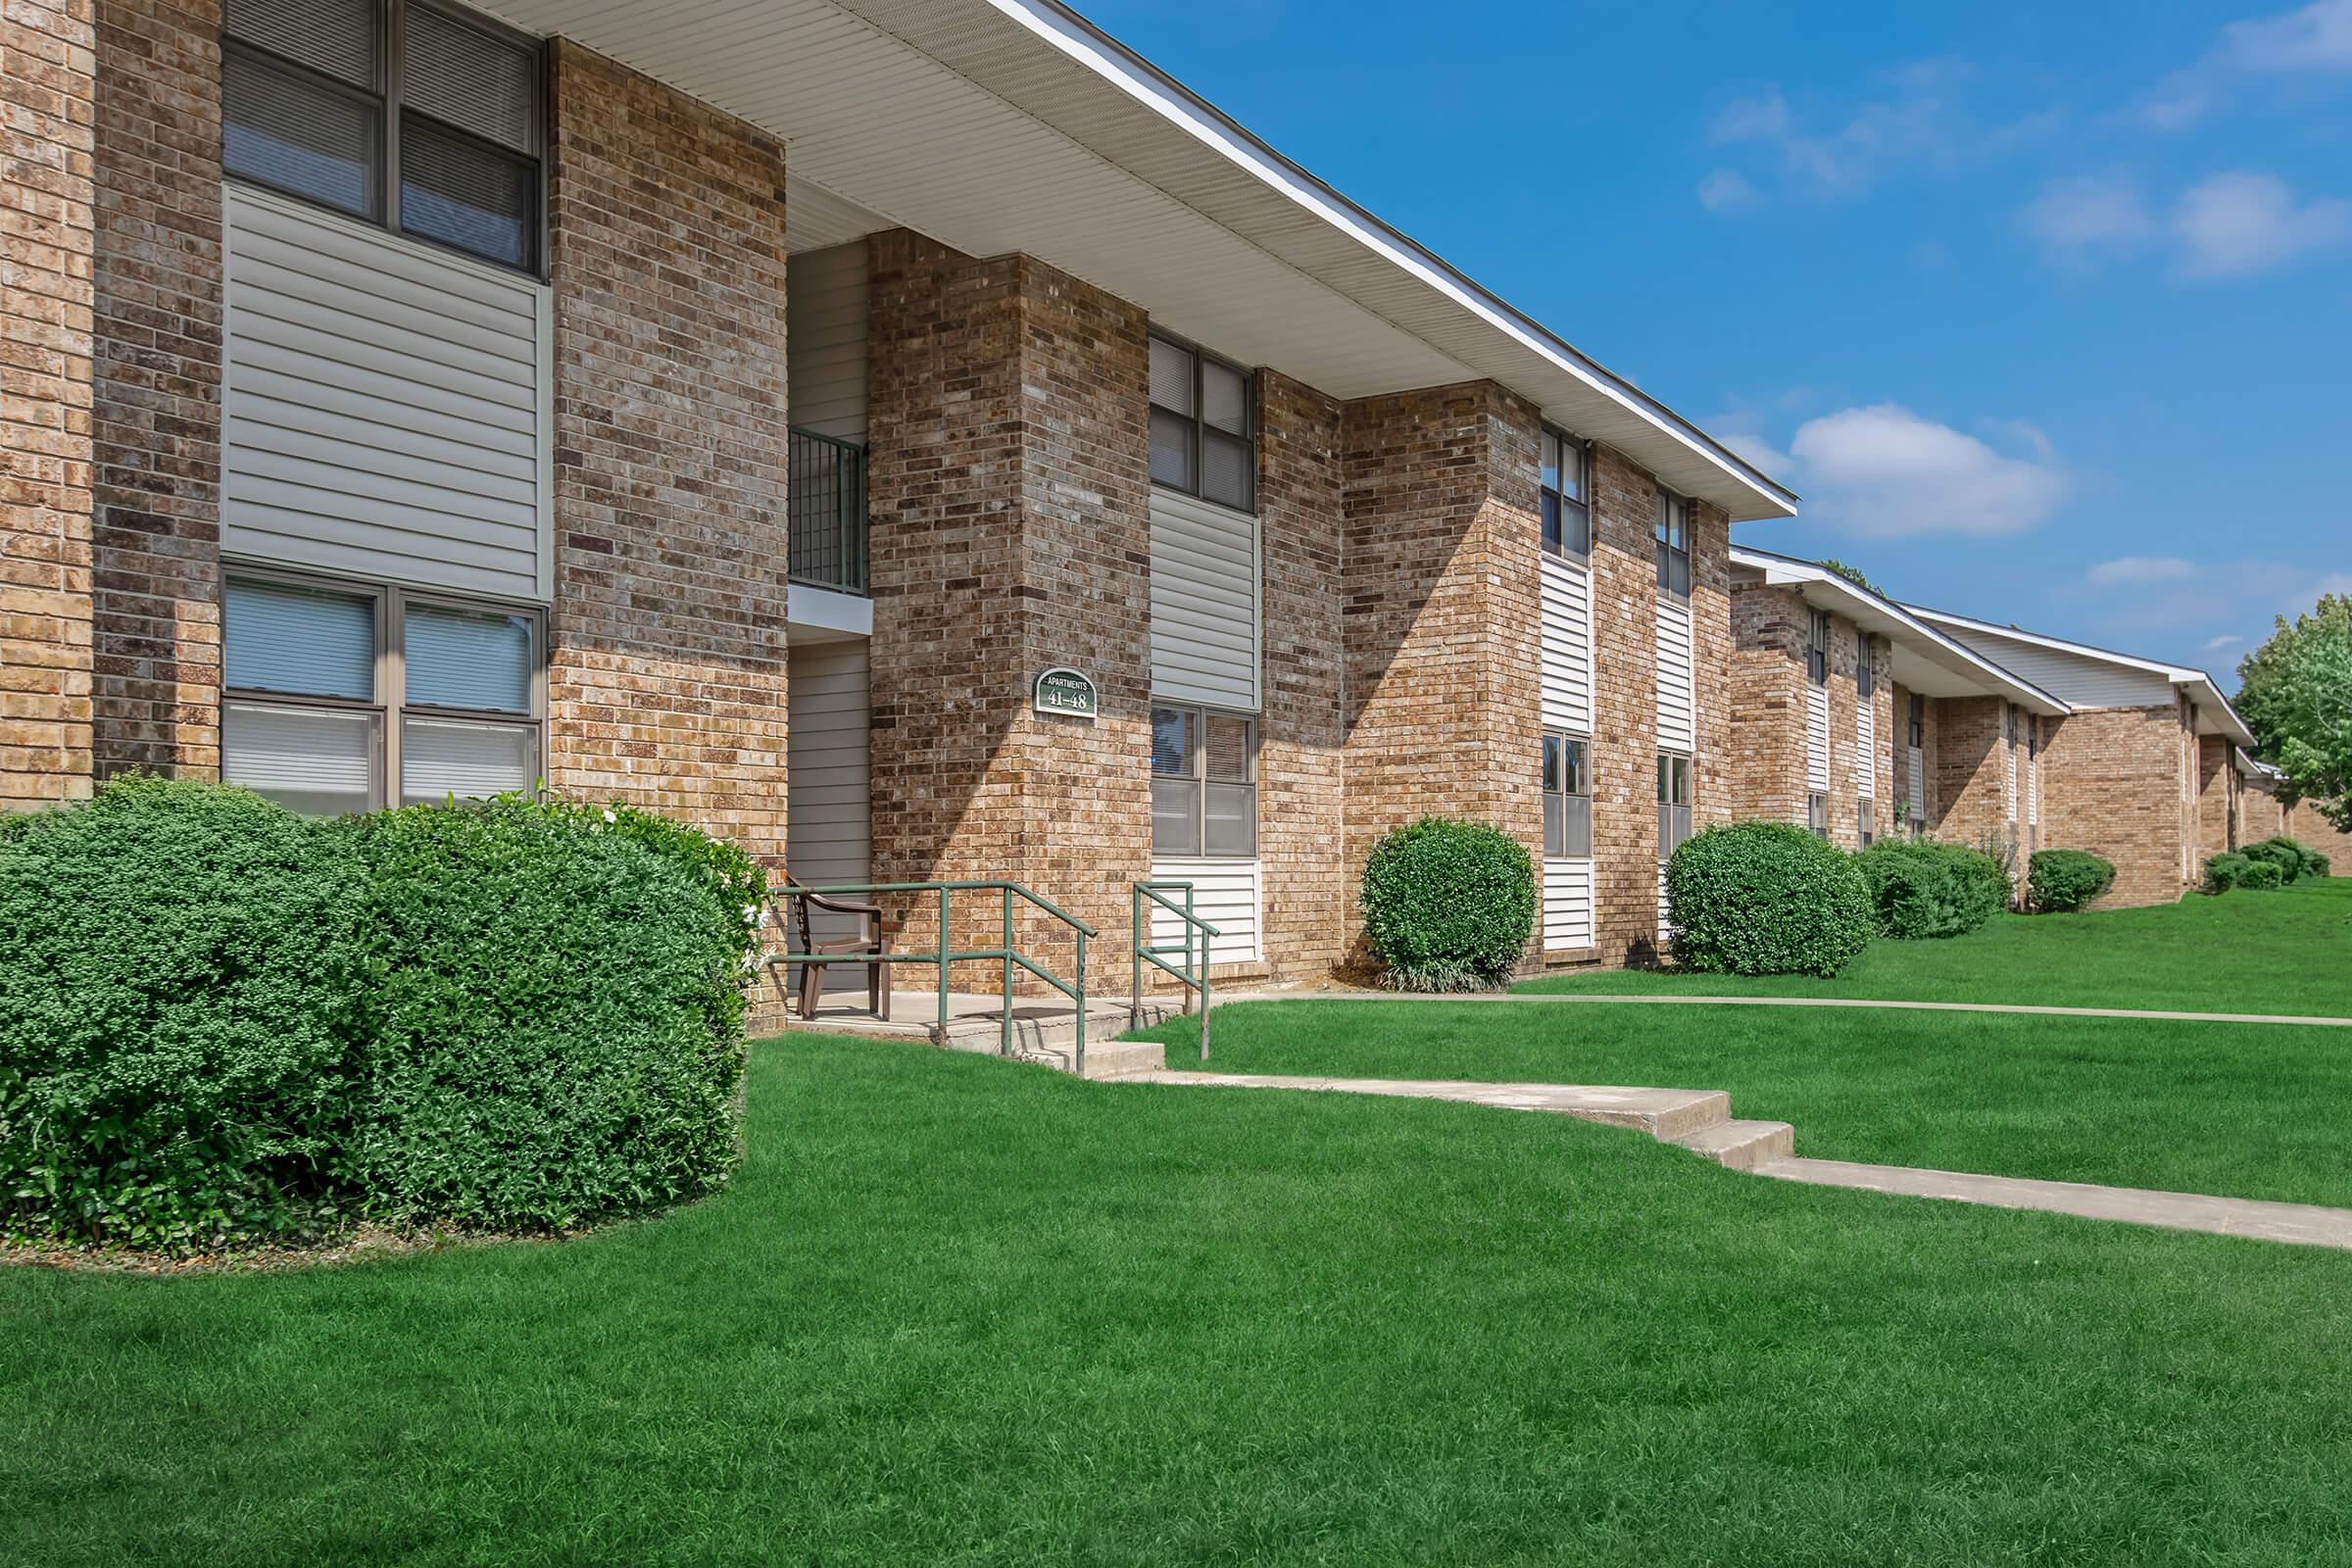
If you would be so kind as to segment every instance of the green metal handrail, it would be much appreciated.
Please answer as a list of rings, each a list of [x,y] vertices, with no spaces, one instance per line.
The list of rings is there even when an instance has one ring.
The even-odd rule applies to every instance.
[[[1197,916],[1193,908],[1194,885],[1188,881],[1151,881],[1132,884],[1131,910],[1133,974],[1130,1018],[1130,1029],[1141,1026],[1143,964],[1148,961],[1174,977],[1199,996],[1200,1060],[1208,1060],[1211,941],[1221,934],[1216,926]],[[1146,899],[1181,918],[1184,937],[1181,947],[1174,944],[1153,945],[1147,942],[1144,908]],[[1169,964],[1164,956],[1181,951],[1184,956],[1182,968]],[[1181,907],[1167,897],[1162,890],[1180,890],[1185,898]],[[1194,931],[1200,932],[1196,975]]]
[[[1085,984],[1087,940],[1099,934],[1094,927],[1023,886],[1008,881],[933,881],[884,884],[770,885],[766,891],[769,902],[808,894],[837,898],[852,895],[937,893],[939,901],[939,950],[929,954],[829,955],[770,954],[765,960],[768,965],[804,963],[932,963],[939,975],[935,1043],[945,1047],[948,1034],[950,966],[958,961],[1002,961],[1001,1053],[1009,1056],[1012,1044],[1011,989],[1015,965],[1071,998],[1075,1008],[1075,1071],[1083,1078],[1085,1069],[1087,1004]],[[1017,950],[1013,938],[1013,904],[1016,897],[1069,926],[1076,937],[1076,976],[1074,985],[1065,982]],[[996,891],[1002,898],[1003,943],[997,950],[954,951],[950,941],[951,894],[977,891]]]

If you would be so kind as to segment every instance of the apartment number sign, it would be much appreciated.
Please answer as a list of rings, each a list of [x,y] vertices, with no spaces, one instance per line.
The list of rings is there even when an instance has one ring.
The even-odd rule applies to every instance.
[[[1097,688],[1090,678],[1077,670],[1065,667],[1046,669],[1037,676],[1033,685],[1033,708],[1036,712],[1092,718],[1098,713]]]

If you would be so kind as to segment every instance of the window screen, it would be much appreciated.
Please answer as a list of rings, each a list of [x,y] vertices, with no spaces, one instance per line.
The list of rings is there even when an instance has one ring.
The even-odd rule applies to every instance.
[[[371,92],[378,88],[378,29],[375,0],[226,0],[222,25],[228,34],[357,88]]]
[[[222,779],[251,789],[303,814],[328,816],[371,809],[380,799],[376,786],[381,718],[375,711],[256,703],[231,699],[223,702],[221,743]]]
[[[1544,740],[1544,781],[1546,856],[1562,858],[1590,858],[1592,808],[1588,743],[1580,738],[1547,734]]]
[[[1661,490],[1657,497],[1656,519],[1653,526],[1656,549],[1657,587],[1673,597],[1687,599],[1690,591],[1690,551],[1689,503],[1683,498]]]
[[[405,700],[410,705],[528,714],[533,662],[531,619],[521,614],[456,609],[434,605],[410,605],[404,617]]]
[[[527,156],[535,151],[539,111],[540,72],[538,52],[427,5],[410,4],[405,13],[403,88],[406,107]]]
[[[432,804],[449,798],[479,799],[529,788],[536,777],[535,731],[531,726],[410,716],[402,724],[402,804]]]
[[[1661,755],[1658,759],[1659,859],[1668,860],[1674,852],[1691,834],[1691,761],[1690,758],[1674,755]]]
[[[1155,708],[1152,712],[1153,852],[1163,856],[1250,857],[1255,855],[1255,721],[1248,716],[1188,708]]]
[[[1542,544],[1546,553],[1580,560],[1591,553],[1591,527],[1586,479],[1587,452],[1581,443],[1546,428],[1541,435],[1540,491]]]
[[[375,103],[239,49],[225,52],[222,63],[223,124],[222,163],[225,172],[358,217],[375,219],[380,208],[381,108]]]
[[[231,580],[226,589],[223,617],[224,684],[232,689],[370,701],[375,697],[375,601],[370,597],[277,584]]]
[[[537,212],[537,177],[534,164],[439,127],[417,115],[405,118],[401,147],[402,229],[516,268],[532,267]]]
[[[1154,336],[1150,340],[1151,474],[1155,483],[1241,510],[1253,510],[1255,454],[1252,378],[1242,370],[1167,339]]]

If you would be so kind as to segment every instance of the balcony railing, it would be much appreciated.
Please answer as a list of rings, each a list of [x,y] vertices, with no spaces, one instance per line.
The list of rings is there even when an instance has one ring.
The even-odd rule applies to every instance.
[[[859,444],[793,426],[789,432],[789,575],[793,582],[860,595],[868,591],[868,536],[865,451]]]

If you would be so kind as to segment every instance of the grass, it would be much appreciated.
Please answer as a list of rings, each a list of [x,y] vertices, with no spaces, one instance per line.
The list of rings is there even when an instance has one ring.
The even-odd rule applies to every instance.
[[[1730,1174],[1628,1132],[1446,1103],[1096,1085],[925,1048],[797,1037],[755,1053],[748,1163],[733,1191],[685,1212],[572,1244],[469,1250],[311,1274],[161,1279],[0,1270],[0,1556],[45,1564],[760,1563],[2342,1563],[2352,1559],[2341,1483],[2352,1460],[2352,1256],[1787,1185]]]
[[[1212,1068],[1226,1072],[1621,1085],[1729,1090],[1736,1115],[1791,1122],[1800,1155],[2352,1207],[2352,1129],[2332,1108],[2352,1103],[2352,1030],[2310,1026],[1727,1006],[1306,1000],[1235,1004],[1212,1013]],[[1179,1021],[1146,1032],[1166,1042],[1171,1066],[1197,1066],[1197,1037]]]
[[[1837,979],[1616,972],[1549,977],[1517,988],[1537,992],[1669,993],[1844,997],[2338,1016],[2352,1014],[2352,877],[2304,881],[2279,892],[2188,897],[2176,905],[2070,915],[1998,916],[1984,928],[1966,937],[1931,942],[1876,942]]]

